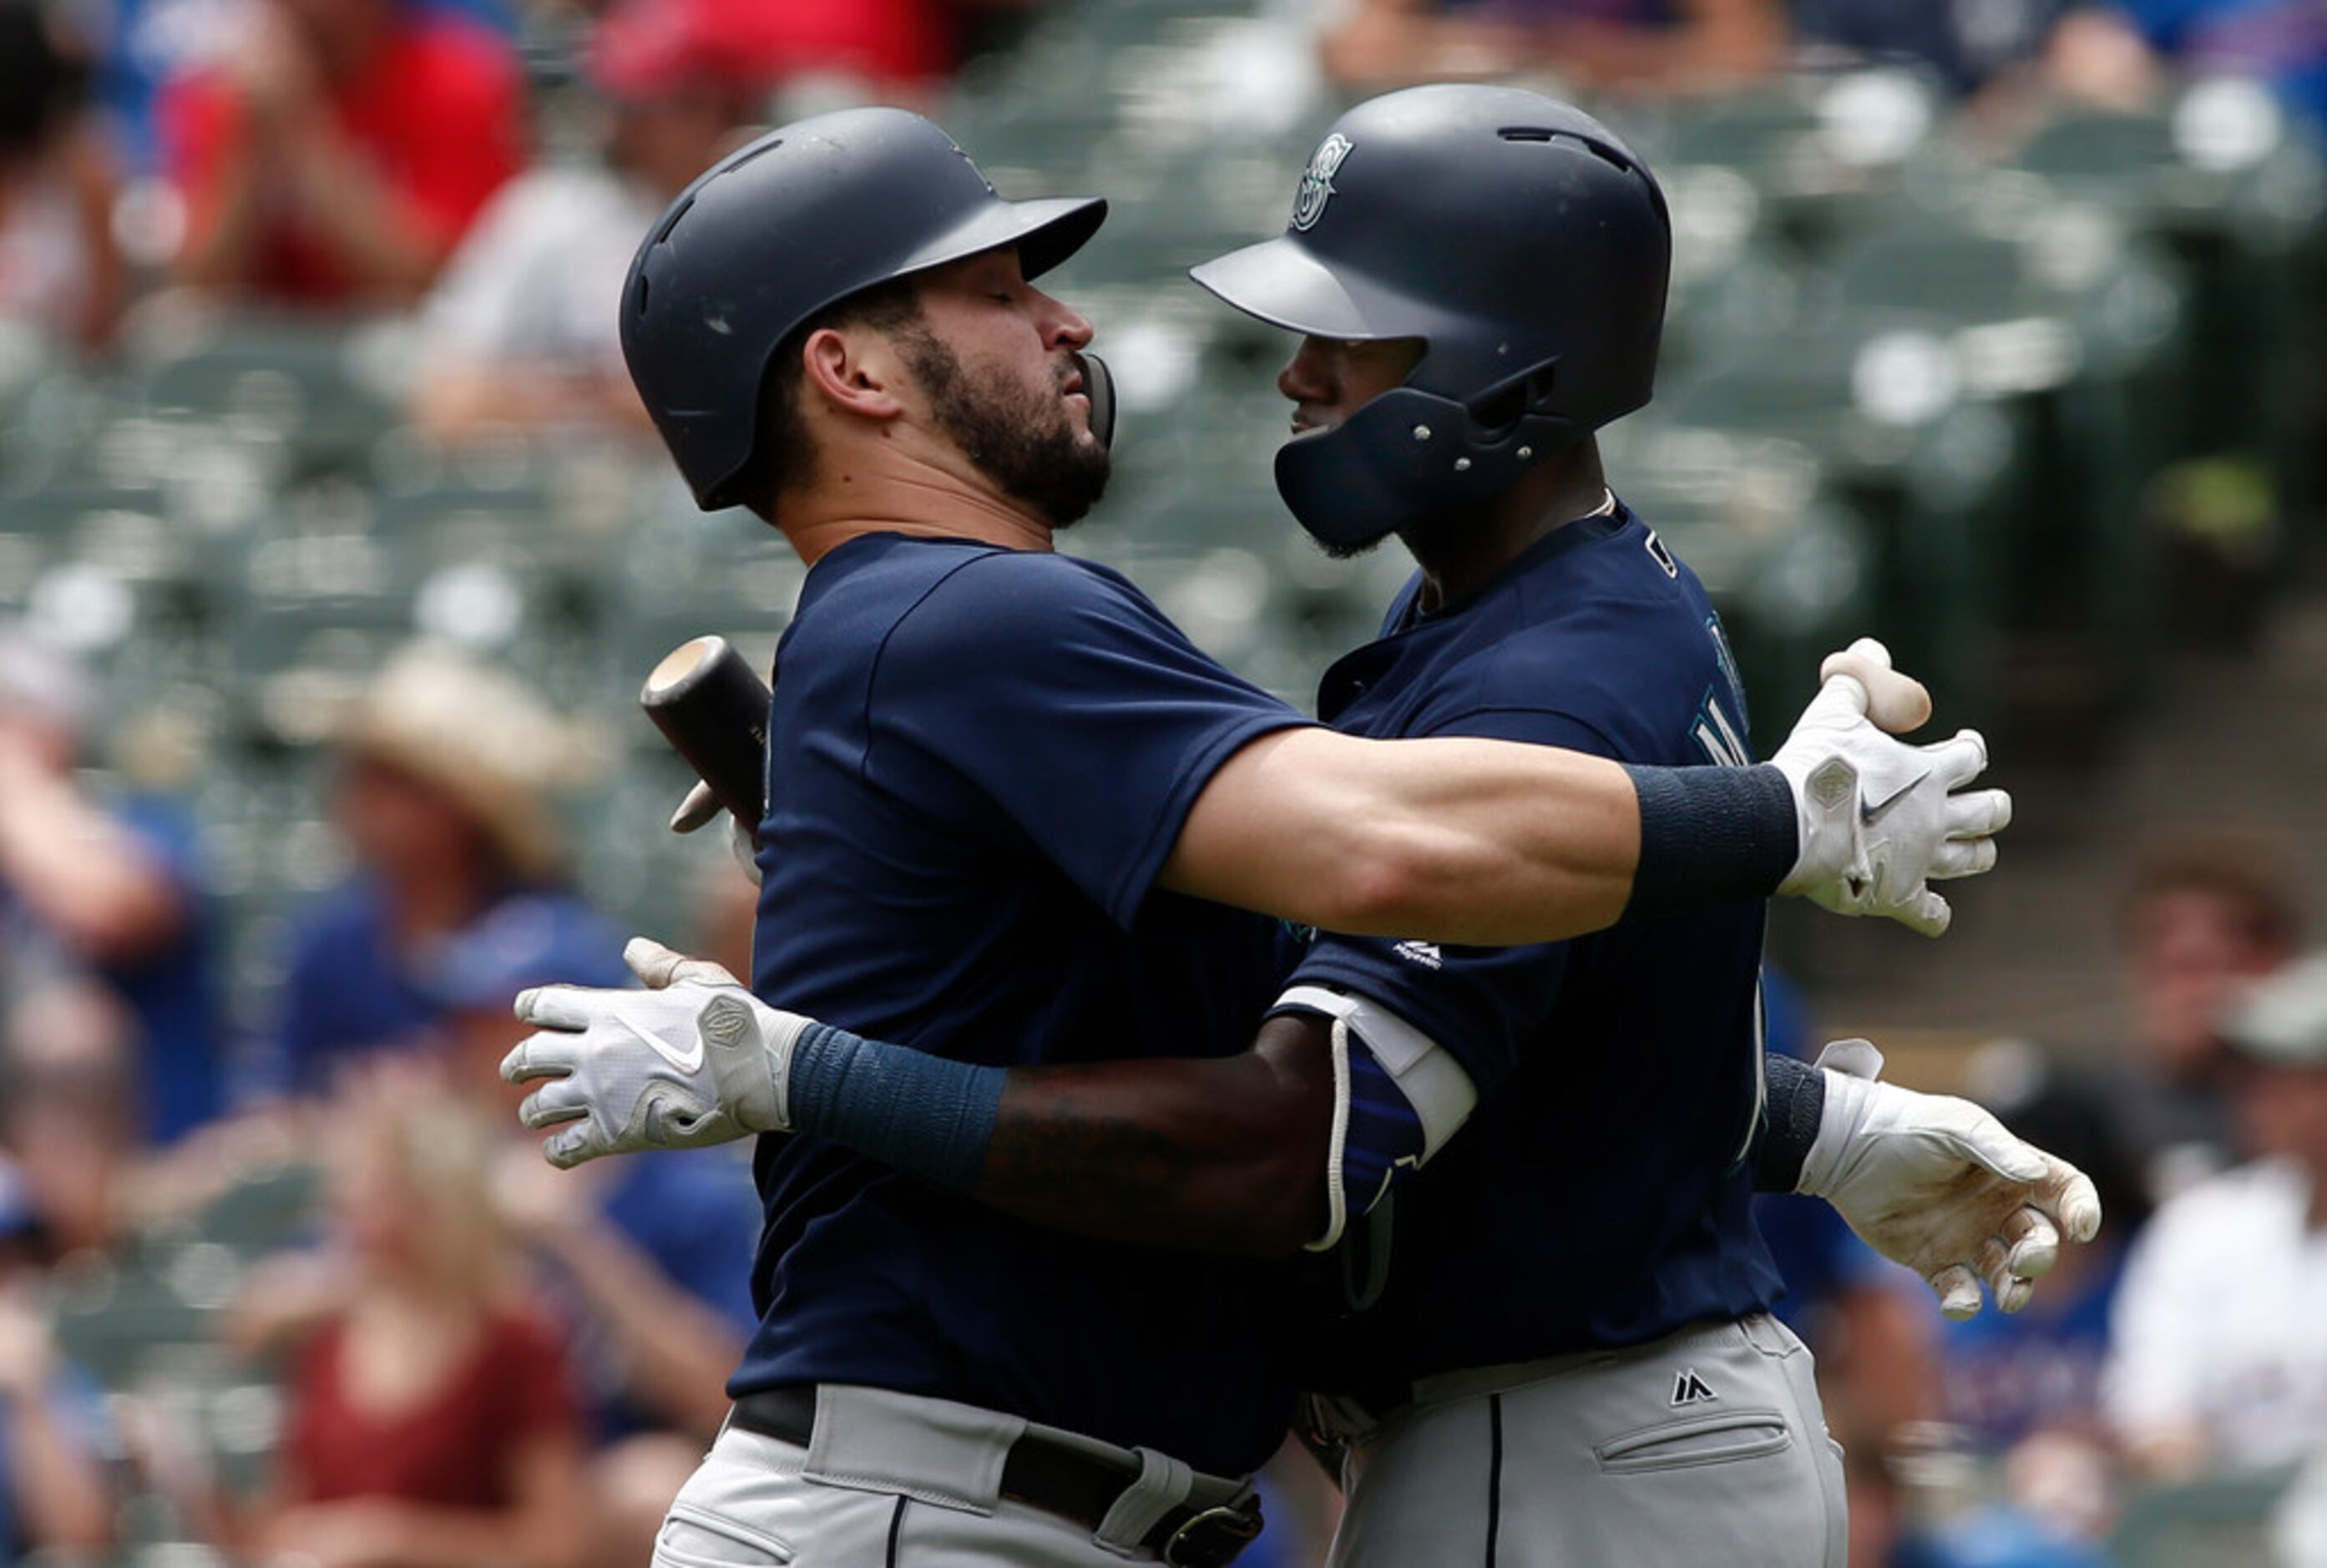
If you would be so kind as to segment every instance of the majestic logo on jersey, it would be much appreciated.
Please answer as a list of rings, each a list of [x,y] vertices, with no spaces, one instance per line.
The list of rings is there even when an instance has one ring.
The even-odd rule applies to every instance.
[[[1653,529],[1647,531],[1644,547],[1668,578],[1677,579],[1678,566],[1677,559]]]
[[[1719,1397],[1692,1367],[1677,1373],[1669,1403],[1675,1408],[1715,1400]]]
[[[1319,221],[1331,197],[1336,192],[1331,181],[1352,149],[1350,141],[1335,132],[1318,147],[1301,179],[1290,223],[1295,231],[1307,231]]]
[[[1409,939],[1397,942],[1391,949],[1395,955],[1406,961],[1435,971],[1442,968],[1444,960],[1440,947],[1435,943]]]

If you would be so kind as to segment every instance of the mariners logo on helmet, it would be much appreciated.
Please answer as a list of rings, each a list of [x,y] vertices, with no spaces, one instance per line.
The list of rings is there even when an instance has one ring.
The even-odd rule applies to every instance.
[[[1330,135],[1317,149],[1301,179],[1290,224],[1294,230],[1307,231],[1319,220],[1331,196],[1336,192],[1331,181],[1351,150],[1351,142],[1338,133]]]
[[[1283,330],[1332,340],[1422,339],[1427,350],[1400,385],[1378,394],[1334,427],[1282,446],[1276,460],[1279,491],[1301,524],[1333,548],[1358,548],[1412,522],[1494,504],[1528,471],[1649,399],[1669,269],[1670,222],[1654,179],[1611,131],[1575,107],[1519,89],[1434,83],[1386,95],[1351,109],[1326,131],[1302,178],[1286,233],[1194,267],[1193,279],[1235,307]]]

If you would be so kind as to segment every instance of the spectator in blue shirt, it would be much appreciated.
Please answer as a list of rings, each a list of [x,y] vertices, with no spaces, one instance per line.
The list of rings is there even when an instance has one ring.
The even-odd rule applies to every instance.
[[[549,797],[575,766],[575,750],[565,727],[537,696],[509,675],[441,646],[416,643],[391,660],[341,732],[341,763],[332,798],[332,811],[353,852],[356,873],[294,925],[275,1035],[279,1068],[294,1092],[313,1093],[351,1059],[379,1049],[420,1047],[442,1022],[444,1010],[425,985],[442,944],[510,898],[572,902]]]
[[[25,1553],[69,1554],[77,1561],[110,1545],[112,1500],[91,1440],[100,1414],[97,1389],[86,1375],[61,1357],[35,1297],[42,1225],[29,1191],[14,1166],[0,1161],[0,1560],[14,1563]]]
[[[651,1555],[660,1518],[726,1415],[725,1380],[757,1321],[748,1281],[762,1212],[747,1162],[730,1148],[682,1153],[667,1160],[606,1162],[573,1180],[544,1166],[513,1113],[521,1092],[500,1081],[498,1062],[527,1031],[511,1008],[519,991],[577,975],[608,987],[630,984],[617,934],[593,913],[570,899],[526,896],[502,901],[422,975],[422,989],[443,1010],[451,1074],[463,1092],[474,1094],[511,1142],[499,1191],[513,1231],[545,1270],[549,1295],[568,1326],[585,1429],[596,1441],[589,1489],[599,1511],[593,1561],[606,1568],[633,1568]]]
[[[192,824],[181,805],[159,796],[102,801],[77,772],[95,699],[88,676],[69,655],[21,627],[0,627],[0,966],[14,972],[84,973],[116,993],[136,1018],[137,1063],[133,1080],[144,1097],[143,1131],[157,1141],[171,1141],[223,1108],[221,1046],[213,999],[212,919],[195,875]]]
[[[2158,55],[2191,71],[2246,76],[2271,87],[2287,105],[2311,120],[2314,131],[2327,132],[2327,12],[2313,0],[2124,0],[2113,8]]]
[[[0,1014],[0,1147],[12,1161],[39,1218],[46,1256],[105,1252],[117,1242],[138,1199],[140,1146],[135,1105],[135,1021],[116,997],[85,977],[61,975],[17,997]]]
[[[2151,1209],[2137,1164],[2095,1085],[2039,1063],[2010,1094],[1984,1097],[1992,1110],[2018,1134],[2072,1160],[2094,1180],[2110,1219],[2107,1229],[2089,1246],[2065,1250],[2042,1293],[2020,1312],[1944,1325],[1939,1338],[1944,1416],[1991,1453],[2004,1454],[2031,1439],[2055,1433],[2095,1442],[2102,1436],[2098,1392],[2107,1341],[2110,1313],[2128,1244],[2137,1236]]]

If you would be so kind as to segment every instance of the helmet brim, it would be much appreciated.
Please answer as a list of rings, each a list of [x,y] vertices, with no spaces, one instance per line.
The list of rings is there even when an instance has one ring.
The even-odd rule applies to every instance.
[[[894,267],[892,276],[920,271],[1005,247],[1016,247],[1023,275],[1031,280],[1067,260],[1095,235],[1107,216],[1107,202],[1101,199],[1053,198],[1015,201],[998,201],[983,205],[953,228],[926,242]]]
[[[1328,267],[1289,235],[1242,248],[1190,268],[1191,278],[1229,305],[1268,324],[1304,334],[1352,341],[1366,341],[1428,335],[1433,321],[1412,302],[1346,270]]]

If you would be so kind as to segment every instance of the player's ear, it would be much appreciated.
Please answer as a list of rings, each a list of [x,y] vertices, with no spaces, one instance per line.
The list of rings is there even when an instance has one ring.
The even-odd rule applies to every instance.
[[[802,346],[802,371],[805,386],[839,410],[879,421],[895,417],[904,408],[897,395],[902,365],[883,333],[862,329],[823,328],[810,333]]]

